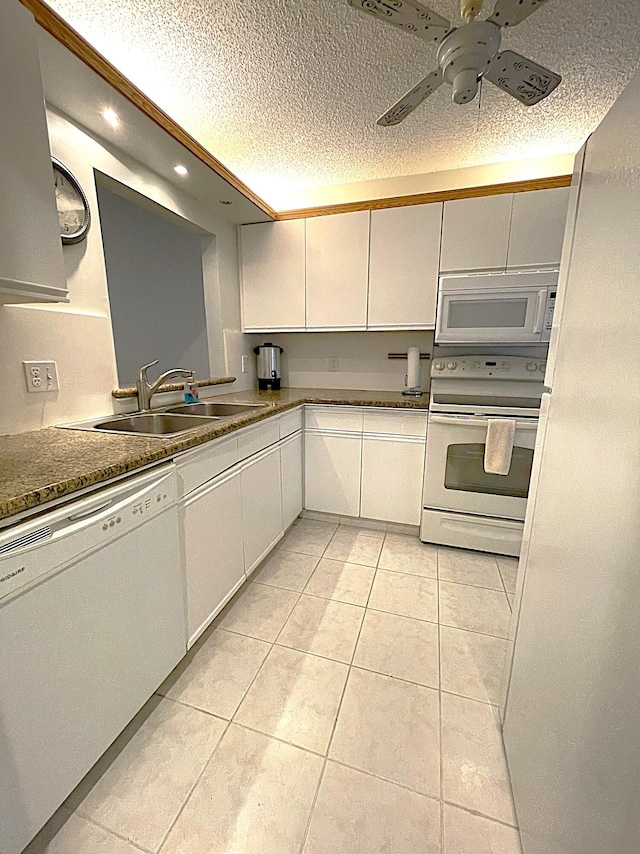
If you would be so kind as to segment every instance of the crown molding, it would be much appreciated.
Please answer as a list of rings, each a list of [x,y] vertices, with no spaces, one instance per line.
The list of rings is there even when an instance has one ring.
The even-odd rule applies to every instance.
[[[391,197],[358,202],[353,202],[283,211],[278,212],[275,216],[275,220],[287,220],[361,211],[376,210],[481,197],[509,193],[529,192],[530,191],[571,186],[572,175],[563,175],[519,181],[491,184],[447,190]]]
[[[571,184],[572,175],[565,175],[431,192],[288,210],[277,212],[254,192],[140,90],[61,17],[42,0],[19,0],[34,15],[36,22],[154,122],[276,222],[359,211],[377,210],[510,193],[565,187]]]
[[[37,23],[81,60],[124,97],[137,107],[155,123],[188,149],[192,154],[215,172],[270,217],[275,218],[276,212],[218,160],[130,81],[91,45],[59,15],[55,12],[42,0],[19,0],[33,14]]]

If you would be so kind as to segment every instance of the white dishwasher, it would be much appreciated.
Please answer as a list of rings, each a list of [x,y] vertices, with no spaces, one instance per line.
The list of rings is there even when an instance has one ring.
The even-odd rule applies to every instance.
[[[186,653],[184,585],[180,554],[175,466],[167,465],[134,477],[0,532],[0,849],[3,854],[19,854]]]

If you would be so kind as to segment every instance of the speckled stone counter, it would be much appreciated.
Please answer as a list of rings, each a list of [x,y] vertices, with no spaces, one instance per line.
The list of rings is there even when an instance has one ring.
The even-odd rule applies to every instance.
[[[64,429],[53,427],[21,434],[0,436],[0,520],[4,520],[143,467],[169,459],[183,451],[304,403],[427,409],[428,394],[412,399],[395,392],[353,390],[285,388],[278,392],[245,391],[215,396],[214,401],[265,404],[263,408],[208,424],[174,437],[158,438]]]

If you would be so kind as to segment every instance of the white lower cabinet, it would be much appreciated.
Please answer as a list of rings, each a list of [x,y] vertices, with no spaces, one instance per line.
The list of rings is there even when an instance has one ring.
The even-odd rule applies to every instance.
[[[352,516],[360,516],[361,435],[354,435],[319,431],[305,433],[305,508],[309,510]]]
[[[233,474],[223,474],[191,493],[183,502],[184,546],[186,566],[188,646],[192,645],[245,579],[243,553],[242,505],[241,498],[241,473],[237,468]]]
[[[244,543],[244,564],[246,575],[250,573],[281,536],[283,531],[282,486],[280,446],[276,444],[246,461],[241,468],[242,506],[242,524]]]
[[[361,504],[360,511],[362,517],[379,520],[415,525],[419,525],[420,521],[425,449],[425,439],[370,436],[363,437],[362,458]]]
[[[302,433],[298,432],[283,441],[280,446],[281,456],[282,502],[283,529],[285,530],[291,525],[301,512],[303,508],[302,442]]]

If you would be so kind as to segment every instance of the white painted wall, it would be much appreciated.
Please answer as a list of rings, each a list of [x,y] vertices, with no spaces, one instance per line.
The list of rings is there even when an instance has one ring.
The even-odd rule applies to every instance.
[[[252,373],[240,374],[240,356],[250,352],[248,338],[240,333],[240,307],[236,227],[219,217],[203,204],[111,146],[107,147],[52,108],[47,114],[52,154],[68,166],[82,184],[90,203],[93,221],[87,240],[64,249],[64,254],[70,301],[68,305],[44,306],[0,306],[0,433],[15,433],[118,411],[110,392],[118,384],[95,184],[94,169],[124,184],[198,226],[212,237],[204,241],[203,268],[212,375],[236,374],[241,380],[233,385],[215,387],[212,394],[252,387],[255,383],[254,358],[250,359]],[[55,359],[58,363],[60,389],[57,393],[27,394],[21,364],[24,359]]]
[[[407,352],[408,346],[419,346],[422,352],[431,353],[433,349],[433,332],[423,331],[399,331],[393,332],[280,333],[263,336],[253,335],[254,345],[270,341],[283,347],[285,351],[282,358],[283,376],[283,385],[293,387],[355,389],[403,391],[407,364],[405,360],[389,360],[387,354],[391,352]],[[421,362],[422,388],[428,389],[430,360]],[[330,371],[330,360],[338,358],[338,371]]]

